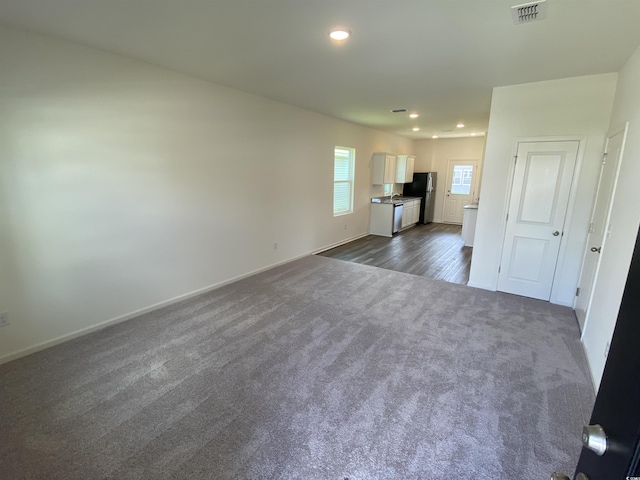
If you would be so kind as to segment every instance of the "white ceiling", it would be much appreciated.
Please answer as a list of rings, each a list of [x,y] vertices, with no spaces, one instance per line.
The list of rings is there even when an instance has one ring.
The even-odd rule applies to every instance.
[[[49,34],[163,66],[221,84],[378,129],[417,138],[456,136],[487,130],[492,87],[559,78],[618,71],[640,43],[640,0],[548,0],[548,19],[518,26],[512,23],[510,7],[525,0],[101,0],[0,0],[0,22],[7,26]],[[348,25],[353,37],[341,45],[328,40],[328,30],[335,25]],[[406,108],[421,115],[414,121],[405,114],[391,114],[392,108]],[[465,129],[455,129],[458,122],[466,123]],[[418,133],[411,132],[413,125],[422,128]]]

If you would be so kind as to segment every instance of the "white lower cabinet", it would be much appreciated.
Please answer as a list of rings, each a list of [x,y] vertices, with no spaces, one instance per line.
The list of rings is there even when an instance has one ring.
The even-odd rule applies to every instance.
[[[412,223],[416,225],[419,221],[420,216],[421,200],[419,199],[414,201],[414,205]]]
[[[412,224],[413,216],[414,218],[414,201],[404,202],[403,208],[402,223],[401,225],[403,229]]]
[[[478,210],[477,205],[468,205],[464,207],[462,231],[461,235],[463,240],[465,241],[465,246],[473,247],[475,234]]]
[[[393,233],[394,213],[394,205],[390,203],[372,203],[370,215],[370,234],[392,237]],[[419,198],[414,200],[406,200],[402,201],[403,205],[402,214],[402,220],[400,226],[401,230],[417,224],[419,220],[421,201]]]
[[[376,235],[391,237],[393,233],[393,216],[394,212],[393,205],[389,203],[385,204],[381,203],[371,203],[370,222],[370,233]]]
[[[403,207],[402,228],[405,228],[409,226],[414,225],[419,221],[420,208],[421,204],[421,199],[416,199],[418,200],[405,201]]]

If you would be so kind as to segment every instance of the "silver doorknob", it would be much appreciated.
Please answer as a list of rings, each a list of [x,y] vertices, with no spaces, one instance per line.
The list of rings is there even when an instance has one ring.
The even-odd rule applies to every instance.
[[[590,251],[596,253],[600,253],[602,247],[591,247]]]
[[[592,451],[601,457],[607,451],[608,441],[606,434],[602,426],[597,424],[583,427],[582,440],[584,447]]]
[[[552,234],[553,236],[557,236],[561,233],[560,232],[556,230],[556,232],[555,230]]]
[[[556,472],[554,472],[551,476],[551,480],[572,480],[568,476],[562,473]],[[575,478],[575,480],[589,480],[588,476],[583,473],[578,473]]]

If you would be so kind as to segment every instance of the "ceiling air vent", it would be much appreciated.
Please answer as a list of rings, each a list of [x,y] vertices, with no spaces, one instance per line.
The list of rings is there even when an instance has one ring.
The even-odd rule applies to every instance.
[[[392,109],[391,112],[394,113],[403,113],[409,111],[405,108],[401,108],[399,109]]]
[[[546,18],[547,8],[546,0],[542,0],[538,1],[511,7],[512,16],[514,24],[518,25],[519,24],[528,23],[544,19]]]

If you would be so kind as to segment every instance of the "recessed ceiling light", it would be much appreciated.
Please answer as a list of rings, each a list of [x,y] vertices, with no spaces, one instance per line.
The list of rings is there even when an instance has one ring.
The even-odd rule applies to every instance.
[[[476,136],[478,134],[474,133],[469,134],[472,136]]]
[[[459,123],[455,126],[458,128],[462,128],[465,127],[465,124],[461,123]]]
[[[332,39],[340,41],[343,40],[347,39],[351,34],[350,30],[344,27],[334,27],[334,28],[330,30],[329,35]]]
[[[433,135],[432,138],[435,139],[439,138],[438,135]]]
[[[419,131],[421,129],[417,127],[413,127],[412,129],[415,133],[415,131]]]
[[[408,116],[411,118],[417,118],[419,115],[416,113],[412,113]]]

